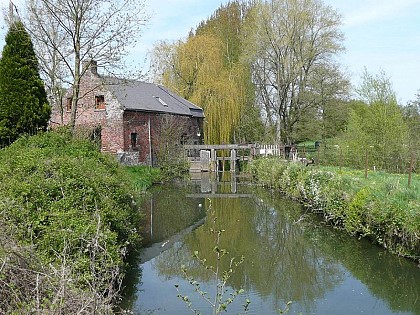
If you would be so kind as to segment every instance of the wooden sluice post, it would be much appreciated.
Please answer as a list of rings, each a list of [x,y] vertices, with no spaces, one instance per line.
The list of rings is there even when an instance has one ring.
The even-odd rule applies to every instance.
[[[222,158],[222,172],[225,172],[225,157],[223,153]]]
[[[236,170],[236,158],[237,154],[236,153],[236,149],[231,149],[230,164],[230,170],[231,172],[235,172]]]
[[[217,153],[215,149],[213,148],[210,150],[211,154],[211,170],[209,171],[213,172],[217,172],[218,168],[217,157]]]

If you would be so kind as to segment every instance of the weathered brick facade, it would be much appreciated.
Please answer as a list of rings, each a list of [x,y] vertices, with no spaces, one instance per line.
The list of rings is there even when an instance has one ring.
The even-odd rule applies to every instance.
[[[172,115],[170,124],[165,124],[165,118],[169,118],[167,114],[151,113],[129,111],[124,112],[123,124],[124,152],[138,152],[138,157],[139,163],[149,165],[156,165],[155,154],[161,141],[160,136],[162,128],[182,129],[182,131],[177,131],[179,134],[178,140],[181,144],[181,136],[184,135],[185,141],[189,141],[197,144],[201,142],[200,137],[196,135],[197,130],[202,130],[202,123],[200,119],[177,115]],[[131,137],[132,133],[137,135],[136,144],[133,146]]]
[[[128,164],[156,165],[155,153],[158,147],[163,128],[172,128],[176,134],[179,142],[202,143],[203,116],[199,117],[192,115],[182,115],[171,113],[168,105],[168,112],[164,112],[158,105],[156,99],[160,100],[158,96],[150,95],[150,103],[158,108],[155,112],[153,109],[141,110],[138,105],[134,108],[128,108],[122,105],[119,99],[103,83],[103,79],[96,71],[96,64],[90,70],[86,72],[80,84],[80,96],[84,96],[78,102],[76,126],[100,131],[101,147],[103,151],[115,154],[121,162]],[[53,108],[51,122],[53,126],[70,124],[71,108],[64,108],[62,120],[59,108]],[[71,91],[68,91],[63,102],[66,106],[68,98],[71,98]],[[166,99],[171,99],[171,93]],[[98,102],[104,100],[104,104]],[[135,91],[141,94],[142,91]]]

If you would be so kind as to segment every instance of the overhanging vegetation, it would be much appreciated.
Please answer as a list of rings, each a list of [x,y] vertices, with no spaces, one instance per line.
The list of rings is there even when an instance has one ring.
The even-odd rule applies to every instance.
[[[141,216],[133,193],[135,189],[126,171],[115,161],[114,157],[102,154],[91,141],[74,139],[71,133],[66,130],[50,132],[31,137],[22,137],[11,146],[0,151],[0,314],[7,314],[31,314],[36,313],[43,314],[58,311],[62,314],[75,314],[83,310],[90,314],[112,314],[125,268],[125,257],[139,245],[140,239],[138,232]]]
[[[260,159],[254,161],[250,169],[257,183],[275,189],[300,202],[312,211],[322,214],[325,220],[338,228],[344,229],[352,235],[360,237],[367,237],[395,254],[420,260],[420,178],[417,174],[413,179],[412,185],[408,187],[406,176],[389,174],[381,172],[373,173],[365,180],[363,171],[348,169],[341,169],[330,167],[305,167],[298,163],[289,163],[274,159]]]

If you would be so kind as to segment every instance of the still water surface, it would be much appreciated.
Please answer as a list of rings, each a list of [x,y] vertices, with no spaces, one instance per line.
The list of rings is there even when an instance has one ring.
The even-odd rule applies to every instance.
[[[181,266],[186,266],[188,272],[210,296],[214,296],[216,281],[192,256],[195,250],[211,264],[215,264],[214,245],[214,236],[209,232],[216,217],[216,228],[226,230],[222,235],[220,247],[228,250],[230,254],[222,259],[222,269],[226,270],[231,258],[244,256],[245,260],[235,271],[228,284],[229,293],[242,287],[245,291],[228,307],[228,314],[243,313],[245,298],[251,301],[249,314],[278,314],[288,301],[292,301],[288,314],[420,314],[420,270],[415,263],[392,255],[367,241],[360,241],[325,225],[314,216],[308,214],[297,204],[283,198],[278,194],[257,188],[224,174],[216,180],[206,178],[176,185],[153,187],[144,206],[147,211],[147,228],[144,235],[149,246],[143,250],[137,267],[132,271],[124,305],[136,314],[192,314],[178,297],[175,285],[179,285],[181,293],[188,296],[201,314],[211,314],[211,309],[183,277]]]

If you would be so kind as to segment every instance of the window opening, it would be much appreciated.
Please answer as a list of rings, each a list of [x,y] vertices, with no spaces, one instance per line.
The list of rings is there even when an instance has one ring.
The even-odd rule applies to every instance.
[[[72,99],[70,96],[68,99],[67,97],[66,106],[66,111],[71,111],[72,107]]]
[[[137,133],[131,133],[131,147],[134,148],[137,146]]]
[[[105,109],[105,100],[104,95],[96,95],[95,98],[95,109]]]

